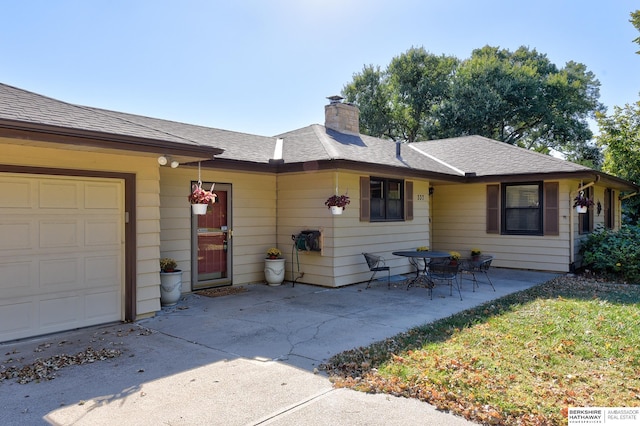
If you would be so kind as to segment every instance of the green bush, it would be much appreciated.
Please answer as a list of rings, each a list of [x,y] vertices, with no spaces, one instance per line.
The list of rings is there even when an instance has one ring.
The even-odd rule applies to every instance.
[[[583,265],[595,273],[615,277],[631,284],[640,284],[640,226],[623,225],[619,231],[614,231],[601,229],[593,233],[582,243],[580,251],[583,257]]]

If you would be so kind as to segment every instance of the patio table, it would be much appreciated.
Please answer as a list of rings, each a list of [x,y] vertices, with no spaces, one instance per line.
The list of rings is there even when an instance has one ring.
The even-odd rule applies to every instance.
[[[416,277],[412,278],[408,280],[407,289],[408,289],[412,286],[416,286],[420,285],[432,289],[435,283],[428,277],[428,260],[436,258],[446,258],[450,257],[450,253],[442,251],[424,251],[410,250],[408,251],[398,251],[392,252],[393,255],[411,258],[410,261],[416,269]],[[423,266],[421,268],[419,265],[414,259],[419,259],[423,262]]]

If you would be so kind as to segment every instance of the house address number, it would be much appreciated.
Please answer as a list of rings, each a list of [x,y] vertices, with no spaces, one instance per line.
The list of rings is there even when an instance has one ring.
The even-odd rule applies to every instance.
[[[423,194],[418,194],[417,196],[417,200],[420,201],[424,201],[425,199],[425,195]]]

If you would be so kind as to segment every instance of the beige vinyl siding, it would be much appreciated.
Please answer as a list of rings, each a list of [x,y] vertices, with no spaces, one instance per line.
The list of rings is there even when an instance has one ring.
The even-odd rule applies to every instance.
[[[159,177],[156,157],[149,154],[128,153],[124,155],[109,153],[92,152],[87,150],[49,148],[21,145],[22,141],[5,140],[0,139],[3,151],[2,164],[65,169],[94,170],[109,172],[136,174],[136,195],[137,231],[136,294],[137,318],[153,315],[160,308],[159,297],[159,225],[158,196],[159,190]]]
[[[559,187],[559,235],[535,236],[490,234],[486,232],[486,184],[447,185],[436,186],[432,197],[433,209],[432,227],[433,227],[432,248],[437,250],[458,251],[464,256],[469,256],[472,248],[480,248],[483,253],[496,256],[492,265],[500,267],[560,271],[568,271],[570,262],[569,249],[569,217],[568,198],[569,182],[561,181]]]
[[[391,255],[394,250],[413,249],[422,245],[429,245],[428,194],[428,181],[414,181],[414,218],[410,221],[384,222],[361,222],[359,212],[360,178],[363,174],[340,170],[308,173],[295,173],[278,176],[278,243],[287,258],[287,280],[291,277],[293,267],[293,278],[298,277],[298,260],[304,276],[296,281],[331,287],[338,287],[367,280],[371,277],[361,252],[372,252],[383,256],[394,273],[410,272],[408,260]],[[298,252],[298,259],[291,256],[292,236],[306,229],[317,229],[323,232],[323,252]],[[335,193],[337,184],[339,195],[348,191],[351,202],[341,215],[333,215],[324,204],[327,198]]]
[[[232,239],[231,243],[232,267],[232,284],[236,285],[264,281],[264,254],[269,247],[276,246],[276,175],[258,173],[223,171],[201,168],[201,178],[203,182],[216,182],[222,184],[231,184],[231,196],[229,200],[232,206],[231,221]],[[191,181],[198,181],[198,167],[181,166],[176,169],[161,167],[161,190],[160,194],[161,234],[160,250],[163,257],[171,257],[177,260],[179,269],[183,270],[183,279],[182,292],[191,291],[191,210],[187,197],[191,188]]]

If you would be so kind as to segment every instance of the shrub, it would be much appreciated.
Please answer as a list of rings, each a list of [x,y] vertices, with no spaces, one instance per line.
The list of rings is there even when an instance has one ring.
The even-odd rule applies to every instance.
[[[630,284],[640,284],[640,243],[640,226],[623,225],[619,231],[600,229],[594,232],[582,243],[580,251],[583,257],[584,266],[598,274],[619,278]]]

